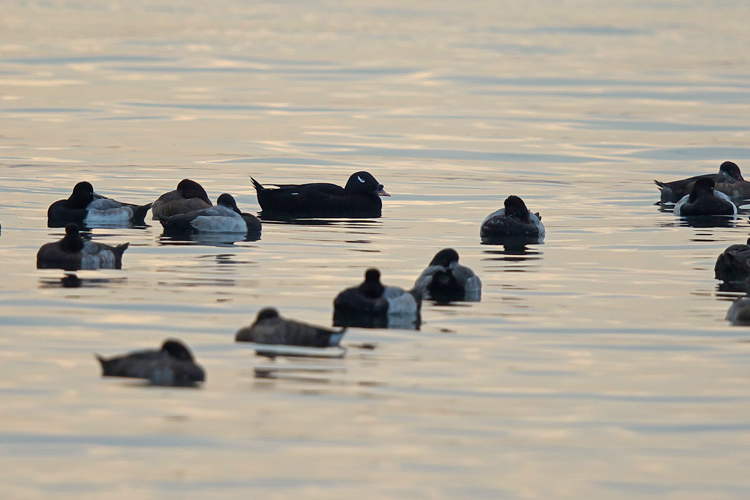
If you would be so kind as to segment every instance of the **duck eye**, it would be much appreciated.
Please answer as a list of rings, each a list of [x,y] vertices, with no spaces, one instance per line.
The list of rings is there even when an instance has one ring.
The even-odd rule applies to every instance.
[[[358,178],[359,182],[364,183],[366,182],[359,176],[357,176],[357,180]]]

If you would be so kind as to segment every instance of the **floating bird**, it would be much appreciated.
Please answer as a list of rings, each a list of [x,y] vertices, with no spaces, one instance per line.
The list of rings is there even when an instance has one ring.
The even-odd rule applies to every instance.
[[[741,181],[745,182],[741,174],[740,167],[735,163],[730,161],[726,161],[721,164],[718,174],[706,174],[669,182],[654,181],[660,190],[660,203],[676,203],[691,192],[696,181],[701,178],[712,178],[719,191],[724,192],[734,198],[738,198],[723,189],[731,190],[731,184]],[[744,192],[748,188],[743,188],[743,192],[738,194],[742,195],[749,194]],[[722,189],[718,189],[719,185]]]
[[[314,347],[329,347],[338,346],[346,330],[333,330],[283,318],[279,314],[275,308],[265,308],[258,312],[255,322],[251,326],[242,328],[236,333],[235,340],[245,342],[254,342],[258,344],[275,344]]]
[[[260,215],[264,218],[335,217],[381,217],[382,203],[380,196],[390,196],[370,173],[362,171],[352,174],[344,188],[330,183],[316,183],[293,185],[276,185],[274,189],[265,187],[251,177],[262,211]]]
[[[451,248],[447,248],[438,252],[433,258],[429,265],[420,275],[415,282],[414,289],[420,292],[423,297],[443,302],[459,300],[474,301],[479,301],[481,296],[481,279],[469,268],[458,263],[459,257],[457,251]]]
[[[137,205],[122,203],[95,193],[91,183],[85,181],[77,183],[74,187],[71,195],[66,199],[56,201],[48,208],[48,227],[60,227],[66,224],[71,223],[92,227],[104,225],[133,224],[143,224],[146,214],[153,204]]]
[[[251,214],[240,212],[235,200],[230,194],[224,193],[217,200],[216,206],[201,209],[160,219],[166,233],[187,233],[192,232],[225,233],[256,233],[261,231],[261,223],[259,219]]]
[[[531,213],[521,198],[512,194],[504,202],[504,207],[488,215],[481,224],[480,236],[484,242],[502,242],[509,239],[524,239],[530,242],[540,243],[544,240],[545,232],[539,213]]]
[[[107,359],[97,354],[97,358],[102,365],[102,376],[141,378],[149,380],[153,385],[176,386],[191,386],[205,381],[205,374],[203,369],[197,364],[188,348],[178,340],[168,339],[162,345],[161,350],[148,350],[136,351],[128,354]]]
[[[45,244],[40,248],[37,254],[37,268],[57,268],[71,271],[82,269],[120,269],[122,265],[122,256],[130,243],[126,243],[112,247],[105,244],[92,242],[81,237],[79,228],[74,222],[65,226],[65,235],[61,240]]]
[[[746,280],[750,275],[750,237],[746,244],[735,244],[728,247],[719,256],[715,264],[715,278],[727,282],[741,282]]]
[[[391,317],[399,324],[418,325],[421,306],[421,294],[416,290],[406,291],[398,287],[384,286],[380,281],[380,273],[378,269],[370,268],[365,273],[365,279],[360,285],[346,289],[337,295],[334,301],[334,325],[343,326],[385,327],[391,323]]]
[[[178,185],[176,190],[168,192],[162,195],[153,203],[152,210],[153,218],[160,220],[174,215],[187,213],[212,206],[207,194],[203,187],[195,181],[188,179],[183,179]]]
[[[674,214],[678,216],[706,216],[737,215],[737,207],[729,198],[726,194],[714,190],[715,182],[710,178],[704,177],[696,180],[689,195],[684,196],[674,207]]]

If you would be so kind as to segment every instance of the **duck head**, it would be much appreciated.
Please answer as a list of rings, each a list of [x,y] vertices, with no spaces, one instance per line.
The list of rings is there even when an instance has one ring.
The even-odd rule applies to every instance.
[[[744,180],[741,174],[740,167],[735,163],[730,161],[726,161],[721,164],[719,171],[737,180]]]
[[[361,294],[369,298],[376,299],[381,297],[385,290],[385,288],[380,281],[380,273],[378,269],[374,268],[370,268],[365,273],[365,279],[359,287]]]
[[[228,208],[241,215],[241,213],[237,205],[235,200],[230,194],[224,193],[219,196],[217,200],[217,204]]]
[[[451,248],[447,248],[438,252],[433,258],[429,265],[430,266],[442,266],[446,268],[455,267],[458,263],[459,257],[457,251]]]
[[[691,192],[689,196],[689,202],[692,203],[696,201],[699,197],[704,196],[713,196],[714,194],[715,183],[713,179],[706,177],[700,177],[695,183]]]
[[[191,353],[185,345],[179,341],[175,339],[167,339],[163,344],[161,348],[161,352],[166,352],[170,357],[184,361],[193,361],[193,357]]]
[[[369,172],[361,171],[351,175],[344,189],[348,192],[364,193],[368,194],[375,193],[381,196],[389,196],[391,195],[384,190],[384,186],[377,181]]]
[[[192,180],[188,179],[184,179],[178,184],[177,189],[184,198],[198,198],[204,200],[207,204],[211,205],[211,203],[206,192],[202,186],[198,183]]]
[[[519,196],[511,195],[504,201],[505,215],[511,217],[513,217],[525,222],[529,222],[529,211],[524,202]]]
[[[72,193],[68,199],[68,206],[71,208],[78,208],[80,209],[85,208],[94,200],[94,190],[92,184],[86,181],[84,181],[76,184],[73,189]]]
[[[272,319],[279,318],[278,310],[272,307],[268,307],[260,310],[257,315],[255,322],[256,324],[262,321]]]
[[[80,235],[80,230],[77,224],[71,223],[65,226],[65,235],[60,242],[60,248],[67,253],[75,253],[79,252],[83,249],[84,245],[83,239]]]

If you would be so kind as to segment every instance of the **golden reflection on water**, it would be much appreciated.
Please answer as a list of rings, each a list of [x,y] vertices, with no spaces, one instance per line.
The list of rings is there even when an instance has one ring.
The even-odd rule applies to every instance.
[[[153,3],[12,2],[4,7],[0,121],[0,274],[0,355],[6,375],[0,382],[0,481],[8,498],[240,497],[371,498],[746,498],[750,492],[743,460],[748,442],[747,332],[723,321],[729,301],[742,293],[713,280],[713,260],[727,245],[747,240],[748,216],[706,228],[659,209],[653,182],[713,171],[728,158],[749,169],[746,10],[739,4],[664,2],[657,4],[564,1],[509,4],[419,2],[412,4],[185,3],[166,0]],[[92,229],[95,241],[130,242],[121,270],[64,272],[34,269],[34,252],[63,231],[46,227],[45,209],[85,178],[102,194],[132,202],[150,202],[186,176],[201,181],[212,197],[228,191],[248,213],[259,210],[248,176],[279,183],[326,181],[342,184],[354,170],[370,170],[391,194],[378,221],[265,222],[260,240],[206,238],[178,241],[162,236],[161,227]],[[421,331],[349,329],[346,358],[314,361],[260,358],[231,339],[264,306],[277,306],[285,316],[321,325],[331,324],[333,296],[361,281],[365,268],[379,266],[386,284],[409,288],[437,250],[450,245],[483,280],[482,302],[450,305],[423,304]],[[207,372],[207,383],[199,390],[155,388],[133,381],[100,378],[93,352],[108,355],[155,346],[170,336],[185,340]],[[513,193],[542,214],[548,235],[543,245],[481,245],[478,223]]]

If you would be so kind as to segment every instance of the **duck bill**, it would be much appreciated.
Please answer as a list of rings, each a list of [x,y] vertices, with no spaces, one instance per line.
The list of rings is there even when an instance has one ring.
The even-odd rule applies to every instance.
[[[382,186],[378,188],[377,194],[380,196],[385,196],[390,197],[391,195],[385,191],[383,187]]]

